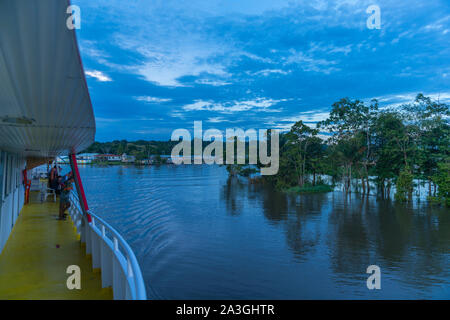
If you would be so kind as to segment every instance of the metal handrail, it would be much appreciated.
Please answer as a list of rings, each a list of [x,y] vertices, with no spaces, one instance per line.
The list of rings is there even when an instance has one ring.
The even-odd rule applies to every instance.
[[[111,250],[119,263],[126,277],[132,300],[146,300],[146,293],[145,286],[140,266],[132,249],[122,236],[114,228],[101,218],[89,210],[89,214],[91,215],[91,222],[88,222],[86,217],[82,214],[82,210],[80,209],[77,195],[72,191],[70,195],[72,205],[76,207],[77,213],[83,220],[103,241]],[[74,217],[74,222],[77,223],[78,218]],[[107,236],[107,232],[111,235],[112,239]],[[124,254],[120,249],[121,247],[124,251]],[[78,231],[79,226],[75,225]]]

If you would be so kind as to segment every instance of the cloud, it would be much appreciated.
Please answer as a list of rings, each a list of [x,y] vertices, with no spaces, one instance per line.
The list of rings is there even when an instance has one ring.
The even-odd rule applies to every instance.
[[[293,125],[297,122],[301,120],[304,124],[309,126],[315,128],[317,123],[321,121],[326,120],[329,116],[329,111],[321,109],[319,110],[312,110],[300,112],[294,115],[287,117],[279,117],[275,118],[275,117],[266,118],[266,125],[270,126],[271,128],[280,130],[281,131],[286,131],[290,130]]]
[[[366,100],[370,101],[372,99],[377,99],[380,104],[383,108],[387,108],[391,107],[393,108],[409,103],[413,103],[418,93],[419,92],[405,92],[407,93],[392,94],[381,96],[371,98]],[[435,93],[423,93],[425,97],[430,97],[432,100],[437,101],[444,103],[450,103],[450,91],[445,92]]]
[[[182,35],[183,41],[172,41],[167,44],[165,39],[157,41],[158,45],[152,44],[151,45],[145,44],[153,42],[138,38],[133,40],[119,36],[117,40],[118,45],[123,49],[130,50],[137,52],[142,56],[141,63],[125,67],[130,71],[141,76],[146,80],[160,86],[173,87],[191,87],[192,85],[185,77],[197,77],[193,84],[216,86],[223,86],[232,84],[231,80],[233,75],[229,70],[230,67],[239,63],[245,58],[263,63],[273,63],[270,59],[259,56],[255,54],[244,51],[238,48],[232,43],[225,43],[219,39],[212,41],[208,39],[202,39],[202,35],[193,35]]]
[[[398,94],[388,95],[375,97],[372,99],[376,99],[381,103],[389,103],[395,101],[403,101],[401,102],[413,101],[415,98],[417,94],[418,93],[404,93],[402,94]]]
[[[134,98],[138,101],[141,101],[151,103],[160,103],[172,101],[172,99],[170,98],[162,98],[147,96],[139,96]]]
[[[230,122],[230,120],[225,119],[221,117],[210,117],[212,118],[208,118],[207,121],[211,123],[215,123]]]
[[[112,117],[108,118],[104,117],[97,117],[95,118],[97,122],[110,123],[122,122],[129,121],[134,121],[132,122],[139,121],[148,121],[165,120],[160,118],[161,119],[142,117],[121,117],[123,118],[116,117]]]
[[[294,116],[279,119],[280,122],[296,122],[301,120],[302,121],[306,123],[316,123],[320,121],[322,121],[328,118],[329,117],[329,113],[328,111],[320,110],[309,110],[311,111],[307,111],[301,112]]]
[[[203,79],[199,79],[195,81],[195,83],[205,85],[216,86],[222,86],[229,85],[232,83],[230,82],[229,82],[221,80]]]
[[[109,82],[113,80],[108,76],[102,72],[97,70],[86,70],[85,72],[86,76],[94,78],[101,82]]]
[[[320,43],[314,42],[310,42],[310,47],[307,52],[311,54],[316,52],[329,54],[332,53],[342,53],[345,55],[347,55],[352,52],[352,50],[353,44],[349,44],[342,46],[338,46],[333,44],[318,42]]]
[[[259,71],[258,71],[250,74],[254,76],[262,75],[262,76],[266,77],[273,74],[287,75],[287,74],[291,73],[291,70],[287,70],[287,71],[279,69],[264,69]]]
[[[346,96],[354,98],[379,97],[381,107],[413,101],[418,92],[441,93],[440,102],[445,100],[450,77],[449,12],[442,9],[442,0],[410,0],[407,5],[399,1],[381,1],[382,30],[368,30],[365,22],[369,15],[364,11],[373,0],[288,0],[200,1],[154,1],[150,7],[145,0],[127,2],[116,0],[73,0],[84,11],[83,32],[79,34],[80,50],[88,75],[99,81],[108,79],[116,84],[114,90],[108,91],[91,88],[92,99],[107,106],[113,115],[121,116],[125,102],[136,118],[154,117],[167,119],[153,124],[159,128],[180,125],[195,118],[220,127],[239,120],[256,127],[271,122],[285,128],[300,119],[311,124],[322,119],[325,114],[323,108]],[[99,137],[125,136],[144,125],[143,121],[118,122],[108,126],[109,132],[98,130]],[[142,103],[165,104],[165,108],[143,108]],[[167,139],[163,134],[155,133],[158,138]],[[310,106],[316,106],[318,111],[312,113]],[[103,108],[97,102],[93,108]],[[100,20],[97,12],[102,12]]]
[[[287,99],[276,100],[272,99],[262,98],[259,98],[252,100],[234,101],[230,102],[218,103],[211,101],[197,100],[193,103],[185,105],[181,108],[185,111],[212,111],[227,114],[237,112],[247,111],[254,110],[268,112],[279,112],[279,110],[269,110],[270,107],[279,103],[283,101],[287,101]]]
[[[183,112],[179,111],[173,111],[169,113],[169,116],[173,118],[177,118],[183,120],[185,119],[185,114]]]
[[[284,58],[285,62],[283,63],[286,65],[296,64],[302,69],[307,72],[311,71],[320,73],[329,74],[340,70],[340,68],[333,66],[339,63],[333,60],[319,59],[307,55],[302,52],[298,52],[294,49],[290,49],[290,55],[286,58]]]
[[[444,29],[443,31],[446,33],[445,31],[447,30],[449,25],[450,15],[448,15],[438,20],[423,27],[421,30],[432,32]]]
[[[215,57],[223,55],[228,49],[220,44],[202,41],[194,36],[185,35],[182,41],[172,41],[168,44],[166,39],[159,39],[156,44],[146,44],[153,42],[144,38],[136,37],[133,39],[121,36],[117,36],[117,43],[122,49],[131,50],[137,52],[142,56],[141,63],[129,66],[128,69],[132,72],[141,75],[145,80],[161,86],[174,87],[181,87],[190,86],[183,83],[180,79],[187,76],[191,76],[212,75],[221,78],[226,78],[230,76],[224,64],[225,59],[220,61],[213,61]]]
[[[92,58],[96,59],[97,61],[101,63],[105,63],[106,62],[106,58],[110,58],[110,55],[106,53],[102,50],[98,49],[97,45],[98,47],[97,41],[87,40],[83,40],[80,44],[80,49],[82,53],[87,55]]]

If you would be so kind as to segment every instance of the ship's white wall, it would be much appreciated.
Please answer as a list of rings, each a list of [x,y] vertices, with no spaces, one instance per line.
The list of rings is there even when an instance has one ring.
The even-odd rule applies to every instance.
[[[18,155],[5,152],[0,150],[0,230],[0,254],[4,247],[23,206],[24,198],[24,187],[22,181],[22,172],[25,167],[25,159]]]

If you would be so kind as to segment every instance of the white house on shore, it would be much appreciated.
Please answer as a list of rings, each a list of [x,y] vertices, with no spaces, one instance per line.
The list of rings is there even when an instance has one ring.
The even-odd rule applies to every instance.
[[[82,154],[78,154],[76,157],[78,165],[79,164],[89,164],[93,162],[98,154],[99,153],[84,153]]]
[[[136,160],[135,156],[131,155],[127,155],[125,152],[121,157],[121,161],[124,163],[134,163]]]
[[[80,154],[76,155],[77,163],[78,164],[89,164],[93,162],[98,154],[96,153],[82,153],[84,154]],[[58,164],[68,164],[69,162],[68,156],[61,156],[56,159]]]
[[[112,154],[99,154],[95,156],[95,159],[100,161],[104,161],[119,162],[121,161],[121,156]]]

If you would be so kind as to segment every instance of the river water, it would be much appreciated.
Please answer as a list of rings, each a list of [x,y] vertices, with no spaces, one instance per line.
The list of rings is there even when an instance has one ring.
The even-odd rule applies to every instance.
[[[240,179],[230,179],[224,167],[203,165],[180,166],[153,166],[149,167],[117,166],[102,167],[94,166],[80,167],[90,208],[119,230],[134,250],[141,266],[149,299],[397,299],[450,298],[450,213],[448,209],[427,207],[426,203],[398,204],[371,196],[367,198],[356,195],[347,198],[340,192],[321,194],[290,195],[277,192],[267,186],[250,184]],[[366,269],[369,265],[378,265],[381,270],[381,290],[368,290]]]

